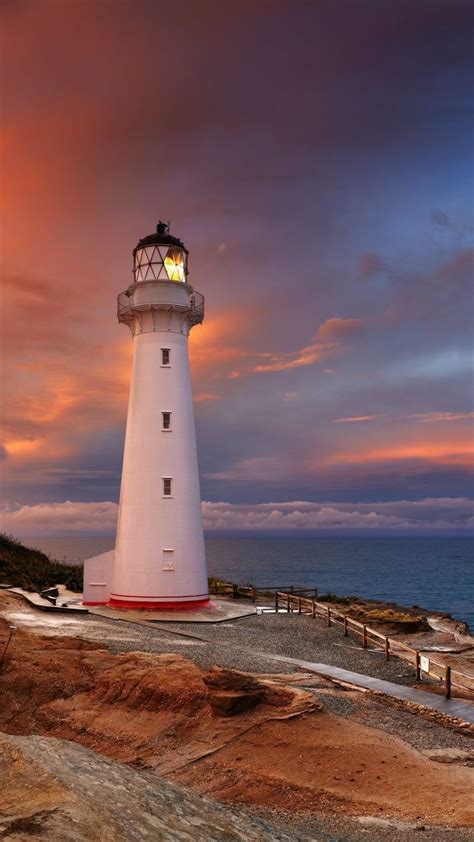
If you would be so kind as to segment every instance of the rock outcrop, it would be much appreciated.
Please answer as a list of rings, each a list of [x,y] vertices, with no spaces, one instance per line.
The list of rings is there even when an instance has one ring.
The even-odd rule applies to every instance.
[[[250,674],[227,669],[215,666],[202,678],[208,690],[208,699],[212,710],[216,715],[225,716],[231,716],[254,707],[259,704],[265,704],[279,708],[291,705],[294,700],[294,692],[278,686],[273,682],[264,681]]]
[[[274,840],[289,842],[291,837],[259,820],[211,802],[179,786],[105,758],[81,746],[54,738],[34,737],[14,737],[0,734],[0,838],[15,840],[60,840],[64,842],[143,842],[153,840],[164,842],[270,842]]]
[[[273,718],[284,719],[315,710],[319,705],[307,690],[284,688],[273,682],[230,670],[212,670],[207,674],[190,660],[174,654],[159,655],[142,652],[114,654],[94,644],[77,638],[40,636],[16,629],[13,633],[0,674],[0,730],[16,735],[37,734],[75,741],[115,759],[166,773],[224,745],[242,731]],[[227,717],[218,725],[214,714],[218,711]]]

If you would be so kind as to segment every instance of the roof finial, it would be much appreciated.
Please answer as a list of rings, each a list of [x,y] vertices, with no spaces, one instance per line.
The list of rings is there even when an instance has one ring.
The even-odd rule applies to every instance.
[[[159,223],[157,226],[157,233],[163,235],[167,234],[169,231],[169,223],[166,223],[160,220],[159,219]]]

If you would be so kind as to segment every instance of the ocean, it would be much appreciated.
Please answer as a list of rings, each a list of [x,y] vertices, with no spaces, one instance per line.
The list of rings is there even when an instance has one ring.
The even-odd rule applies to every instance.
[[[300,586],[317,587],[320,594],[329,592],[397,602],[406,606],[416,605],[451,613],[455,618],[468,622],[474,631],[474,584],[473,541],[468,538],[391,537],[387,538],[329,537],[325,538],[301,537],[214,537],[206,539],[209,576],[221,577],[237,583],[252,583],[257,586]],[[69,537],[65,538],[28,538],[23,543],[39,548],[52,557],[73,564],[114,547],[114,538]]]

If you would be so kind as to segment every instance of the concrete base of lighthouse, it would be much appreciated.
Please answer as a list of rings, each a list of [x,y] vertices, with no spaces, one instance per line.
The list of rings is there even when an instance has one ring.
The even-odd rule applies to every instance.
[[[256,606],[238,604],[222,599],[211,600],[208,596],[203,600],[181,599],[174,601],[165,596],[160,602],[147,600],[138,605],[132,600],[123,603],[111,598],[111,586],[115,556],[115,549],[109,552],[84,560],[84,582],[83,605],[91,613],[111,619],[143,623],[169,622],[216,623],[234,620],[255,615],[257,611]]]
[[[111,585],[113,578],[116,549],[85,560],[84,565],[84,583],[83,606],[105,606],[122,611],[139,610],[163,612],[176,611],[190,611],[213,607],[214,603],[210,599],[208,593],[192,595],[188,597],[179,596],[175,600],[172,596],[154,597],[127,597],[123,598],[111,593]]]
[[[212,604],[208,596],[206,598],[183,600],[179,599],[173,600],[169,599],[165,600],[122,600],[115,598],[111,598],[107,603],[108,607],[121,610],[171,611],[183,611],[196,610],[204,607],[208,607]]]
[[[113,620],[144,624],[148,624],[152,627],[162,623],[213,623],[227,622],[253,616],[258,613],[255,605],[237,603],[220,599],[209,601],[207,606],[198,607],[176,610],[160,608],[159,610],[121,609],[103,605],[92,606],[88,607],[88,613]]]

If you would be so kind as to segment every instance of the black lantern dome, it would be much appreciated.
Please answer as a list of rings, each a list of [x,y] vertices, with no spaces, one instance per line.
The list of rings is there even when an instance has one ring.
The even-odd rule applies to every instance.
[[[155,232],[141,239],[133,251],[134,265],[134,275],[135,283],[146,281],[162,280],[169,281],[186,282],[188,255],[188,251],[182,241],[169,233],[169,225],[160,220]]]

